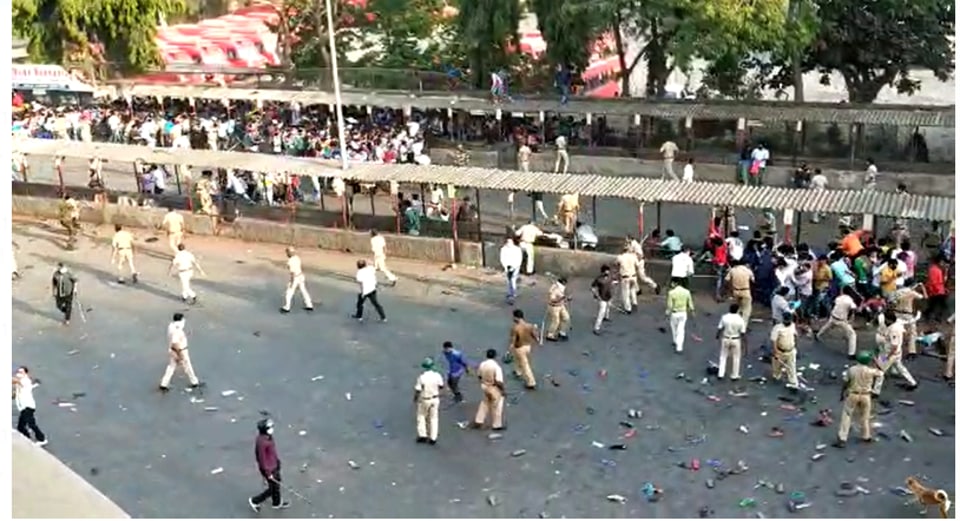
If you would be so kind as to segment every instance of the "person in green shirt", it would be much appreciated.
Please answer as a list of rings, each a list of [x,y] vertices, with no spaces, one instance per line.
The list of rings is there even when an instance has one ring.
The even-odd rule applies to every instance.
[[[690,291],[681,285],[681,279],[677,278],[672,278],[671,283],[671,287],[667,294],[666,305],[666,314],[669,320],[671,335],[676,352],[680,354],[683,350],[683,345],[685,337],[685,327],[689,314],[694,312],[693,300]]]
[[[404,208],[403,214],[404,218],[404,228],[409,235],[416,236],[420,235],[421,218],[420,214],[409,201],[404,201],[402,205]]]
[[[870,283],[872,276],[872,264],[867,253],[866,247],[858,254],[853,263],[853,271],[856,278],[856,284],[858,292],[862,295],[869,295],[870,289]]]

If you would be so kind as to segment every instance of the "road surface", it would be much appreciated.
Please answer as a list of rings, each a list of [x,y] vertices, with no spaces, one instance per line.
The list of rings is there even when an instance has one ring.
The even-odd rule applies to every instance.
[[[821,371],[804,370],[818,403],[798,404],[800,413],[786,411],[777,384],[700,382],[718,347],[711,338],[720,312],[716,304],[699,298],[685,355],[674,355],[662,327],[663,297],[643,295],[639,313],[614,316],[602,338],[588,334],[594,309],[583,280],[573,280],[572,341],[535,349],[532,363],[542,386],[528,393],[514,379],[509,381],[508,429],[499,441],[456,425],[472,418],[480,392],[471,377],[462,382],[467,401],[460,406],[443,397],[438,446],[415,445],[412,387],[423,356],[438,356],[443,340],[455,341],[473,361],[487,348],[504,349],[510,311],[503,303],[500,278],[484,270],[443,271],[435,265],[395,261],[400,284],[381,291],[390,322],[358,324],[347,317],[355,301],[354,256],[318,251],[302,252],[309,288],[322,305],[313,313],[277,314],[285,281],[282,247],[209,238],[187,238],[209,276],[195,281],[200,303],[187,309],[180,303],[164,244],[137,230],[137,262],[143,278],[138,286],[119,286],[112,281],[106,228],[86,228],[77,251],[64,252],[54,223],[14,222],[22,278],[13,288],[13,361],[30,367],[43,384],[37,391],[38,420],[51,439],[48,449],[134,517],[252,517],[245,499],[262,488],[252,456],[257,422],[266,410],[277,422],[276,436],[286,484],[310,500],[294,499],[289,517],[694,517],[706,506],[718,517],[786,516],[788,495],[801,491],[812,505],[796,517],[915,517],[918,511],[888,491],[916,473],[936,487],[954,491],[954,391],[933,378],[938,368],[929,357],[910,364],[922,385],[911,395],[891,384],[883,392],[892,412],[878,417],[881,441],[869,446],[854,442],[844,451],[827,447],[821,460],[810,461],[818,444],[834,441],[835,429],[810,426],[818,408],[838,409],[839,383],[823,374],[840,371],[845,363],[837,338],[820,345],[801,339],[802,365],[819,364]],[[155,391],[166,362],[165,328],[172,314],[186,309],[192,359],[206,390],[187,394],[183,377],[178,375],[168,396]],[[87,321],[60,326],[49,293],[49,277],[57,261],[64,261],[76,272]],[[518,305],[535,322],[542,316],[546,280],[524,281]],[[750,470],[704,486],[715,474],[710,465],[731,468],[741,459]],[[872,494],[842,499],[833,495],[843,482],[857,483]],[[744,364],[745,380],[770,370],[751,355]],[[647,481],[665,491],[660,502],[647,502],[640,491]],[[758,346],[768,326],[756,323],[748,343]],[[756,485],[759,480],[783,484],[786,495]],[[695,459],[702,463],[699,472],[677,466]],[[774,425],[786,431],[780,440],[766,435]],[[913,435],[913,444],[898,439],[901,428]],[[625,505],[606,500],[610,493],[625,496]],[[756,507],[738,507],[743,498],[755,498]],[[627,418],[628,409],[642,410],[642,419]],[[624,443],[626,452],[596,447]],[[624,422],[632,422],[637,434],[629,438]],[[931,426],[945,430],[945,438],[927,432]],[[916,406],[898,405],[900,398],[914,399]],[[727,394],[737,389],[749,394],[739,398]],[[863,348],[874,335],[860,334]]]

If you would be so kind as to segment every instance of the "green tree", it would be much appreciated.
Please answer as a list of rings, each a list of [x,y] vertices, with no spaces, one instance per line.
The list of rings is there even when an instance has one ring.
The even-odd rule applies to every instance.
[[[466,0],[461,4],[458,19],[459,36],[472,72],[471,76],[477,87],[483,87],[490,72],[501,67],[507,67],[518,57],[507,51],[511,48],[517,48],[517,33],[521,12],[521,8],[518,0]]]
[[[612,20],[604,8],[590,10],[579,8],[583,4],[578,0],[532,0],[532,7],[537,17],[538,25],[547,46],[546,55],[551,64],[561,64],[582,70],[587,64],[589,57],[589,45],[611,27]]]
[[[955,25],[953,0],[875,0],[868,2],[857,0],[817,0],[817,14],[820,21],[819,29],[812,43],[804,48],[800,62],[802,72],[817,71],[821,73],[821,83],[829,84],[831,72],[839,72],[844,80],[850,103],[872,103],[884,86],[895,87],[899,93],[911,94],[920,89],[920,82],[911,76],[911,70],[918,68],[931,70],[940,81],[946,81],[954,71],[954,47]],[[768,82],[771,87],[780,88],[791,84],[790,73],[783,57],[767,64],[768,71],[774,72]]]
[[[163,16],[175,16],[185,11],[186,7],[184,0],[13,0],[13,32],[29,40],[29,52],[33,61],[44,63],[59,63],[103,59],[119,65],[124,72],[140,72],[160,65],[155,39],[159,20]]]

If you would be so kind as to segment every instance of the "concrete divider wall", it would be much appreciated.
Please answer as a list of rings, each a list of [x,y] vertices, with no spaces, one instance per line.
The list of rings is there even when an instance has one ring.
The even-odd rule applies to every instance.
[[[207,216],[182,212],[187,233],[201,236],[216,235],[251,242],[260,242],[290,245],[306,248],[316,248],[354,253],[365,256],[371,254],[369,233],[304,225],[297,225],[254,219],[240,219],[233,223],[220,223],[218,228],[213,218]],[[97,225],[120,224],[127,227],[155,230],[159,229],[166,211],[162,209],[110,204],[101,206],[90,203],[81,203],[81,221]],[[391,256],[446,264],[454,261],[454,241],[448,239],[385,234],[388,252]],[[12,214],[47,219],[58,219],[58,199],[23,196],[12,196]],[[471,266],[482,266],[482,254],[479,243],[459,241],[459,264]]]
[[[571,156],[569,172],[574,173],[661,178],[662,162],[625,157],[595,156]],[[954,176],[922,173],[905,173],[885,172],[881,170],[878,180],[878,189],[894,191],[899,183],[906,184],[908,192],[924,195],[951,195],[955,193]],[[493,168],[516,168],[516,161],[512,149],[502,154],[496,151],[470,151],[470,166]],[[735,165],[699,163],[695,165],[695,178],[699,181],[729,183],[736,182]],[[863,170],[824,170],[831,189],[858,189],[862,187],[867,162],[863,161]],[[764,176],[764,185],[787,187],[792,186],[793,166],[770,166]],[[548,172],[554,170],[555,154],[550,152],[532,154],[531,169],[535,171]],[[430,149],[430,156],[435,164],[449,165],[454,163],[455,149]],[[680,177],[686,156],[681,154],[674,166],[674,172]]]

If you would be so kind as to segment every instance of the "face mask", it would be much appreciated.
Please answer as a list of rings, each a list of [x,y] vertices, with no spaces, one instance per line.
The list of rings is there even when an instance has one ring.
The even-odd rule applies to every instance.
[[[62,274],[67,272],[67,268],[65,267],[61,267],[60,269],[59,267],[59,272],[62,273]]]
[[[268,435],[272,435],[274,433],[274,429],[271,427],[272,428],[268,428],[266,432]]]

